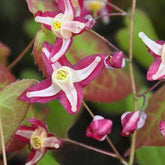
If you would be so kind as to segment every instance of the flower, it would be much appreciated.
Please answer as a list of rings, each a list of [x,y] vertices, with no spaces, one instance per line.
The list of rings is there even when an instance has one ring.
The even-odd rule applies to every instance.
[[[57,39],[55,42],[56,43],[58,39],[60,39],[62,43],[60,48],[55,55],[52,51],[49,58],[53,63],[55,62],[62,57],[69,48],[72,42],[72,39],[74,35],[82,33],[85,29],[90,29],[94,23],[94,19],[92,17],[88,17],[86,20],[84,17],[75,17],[75,11],[72,5],[71,0],[58,0],[58,8],[62,11],[60,12],[47,12],[41,13],[43,12],[39,11],[35,14],[35,21],[40,23],[45,26],[45,27],[51,31],[56,35]]]
[[[23,142],[31,145],[32,147],[32,149],[27,160],[26,165],[34,165],[43,157],[47,150],[48,149],[58,149],[61,147],[62,143],[62,141],[54,135],[49,133],[48,134],[48,130],[46,126],[42,121],[35,119],[28,119],[28,122],[31,123],[31,126],[21,126],[19,127],[14,135],[15,138]]]
[[[134,112],[125,112],[121,117],[121,121],[123,128],[121,134],[123,136],[127,136],[133,133],[134,131],[143,127],[145,123],[145,121],[147,117],[146,113],[142,111],[138,111]]]
[[[112,123],[112,121],[108,119],[104,119],[102,116],[96,115],[93,119],[89,126],[87,127],[86,134],[87,137],[93,138],[99,141],[101,141],[105,140],[106,136],[111,133]]]
[[[48,78],[37,84],[31,87],[22,94],[19,99],[27,102],[32,103],[36,102],[45,103],[52,100],[59,99],[61,103],[68,112],[72,114],[76,113],[80,107],[82,102],[83,96],[83,87],[87,86],[102,70],[104,67],[104,61],[105,55],[94,55],[88,56],[78,62],[76,65],[72,66],[67,60],[65,56],[64,56],[57,62],[53,64],[49,62],[50,51],[51,53],[53,48],[55,50],[52,51],[58,51],[58,46],[59,48],[60,44],[56,42],[56,45],[53,47],[49,43],[45,42],[43,46],[42,53],[42,57],[48,73],[49,74]]]
[[[85,0],[84,2],[84,6],[85,10],[92,14],[94,17],[98,16],[102,16],[102,19],[105,24],[108,24],[110,20],[108,14],[112,12],[112,11],[111,7],[106,3],[111,2],[111,0],[106,0],[102,1],[98,0]]]
[[[147,73],[147,79],[151,81],[154,80],[159,80],[165,78],[165,41],[154,41],[149,38],[142,32],[141,33],[140,31],[139,36],[143,41],[146,45],[148,49],[148,51],[155,59],[155,60],[150,67]]]
[[[108,69],[116,69],[125,67],[125,60],[124,55],[122,51],[117,51],[115,52],[114,52],[109,56],[106,57],[104,63],[105,63],[105,67]]]
[[[161,134],[165,137],[165,121],[161,121],[160,124],[160,126],[159,126]]]

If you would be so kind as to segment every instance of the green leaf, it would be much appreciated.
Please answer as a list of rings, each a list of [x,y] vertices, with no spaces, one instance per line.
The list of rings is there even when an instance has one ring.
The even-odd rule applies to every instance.
[[[55,159],[51,153],[47,151],[43,158],[36,164],[39,165],[44,165],[48,164],[53,165],[60,165]]]
[[[142,11],[138,9],[136,9],[134,20],[134,24],[133,39],[133,51],[134,57],[143,67],[148,68],[151,63],[152,63],[153,59],[153,57],[148,53],[144,43],[142,41],[138,36],[138,33],[142,31],[152,39],[156,39],[159,37],[157,37],[153,26],[150,20],[146,14]],[[118,32],[117,37],[118,42],[121,47],[128,53],[129,49],[129,36],[130,18],[126,17],[125,18],[125,28],[122,29]]]
[[[84,93],[85,97],[89,100],[91,101],[108,102],[112,102],[120,100],[128,95],[131,91],[130,79],[128,75],[124,69],[113,70],[107,71],[109,70],[104,69],[102,73],[89,85],[85,88]],[[67,56],[69,60],[72,64],[74,64],[85,56],[93,54],[103,54],[110,55],[111,53],[110,49],[109,48],[103,39],[99,37],[94,33],[90,31],[87,31],[82,34],[74,37],[73,43],[68,52],[67,51]],[[46,41],[53,43],[55,39],[55,36],[49,31],[44,28],[41,28],[38,32],[36,38],[33,51],[35,61],[46,77],[47,73],[41,57],[41,50],[43,42]]]
[[[3,89],[0,92],[0,115],[2,123],[2,125],[4,133],[5,144],[7,145],[10,139],[19,126],[21,122],[25,117],[28,109],[29,108],[29,104],[25,102],[19,101],[18,98],[25,90],[35,82],[35,80],[22,80],[13,83],[7,86]],[[0,143],[0,152],[2,148],[1,144]]]
[[[139,149],[136,153],[137,160],[139,164],[140,165],[148,165],[146,164],[153,165],[164,165],[164,161],[165,149],[164,147],[143,147]]]
[[[162,135],[161,135],[159,127],[160,121],[165,119],[165,86],[164,86],[154,93],[150,99],[147,107],[145,111],[146,111],[147,115],[146,123],[145,123],[144,127],[137,132],[136,144],[136,148],[138,148],[142,146],[163,146],[165,145],[165,141]]]
[[[3,66],[0,64],[0,91],[2,89],[7,85],[15,81],[16,80],[14,76],[10,73],[8,69],[7,69]]]
[[[56,100],[56,101],[49,102],[48,105],[50,111],[46,118],[46,122],[50,131],[50,132],[54,133],[58,136],[61,137],[65,137],[68,129],[74,124],[76,120],[79,116],[81,110],[79,110],[78,114],[74,115],[71,115],[66,112],[66,111],[59,102],[59,101]]]
[[[54,0],[26,0],[26,1],[28,5],[28,7],[31,13],[35,14],[36,12],[40,10],[44,12],[47,11],[56,11],[57,9],[57,7],[53,1]]]

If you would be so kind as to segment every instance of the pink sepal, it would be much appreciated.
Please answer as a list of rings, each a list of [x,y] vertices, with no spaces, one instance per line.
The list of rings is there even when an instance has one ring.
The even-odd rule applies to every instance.
[[[112,125],[112,121],[108,119],[105,119],[101,116],[97,116],[99,115],[95,116],[93,120],[87,128],[86,132],[86,136],[89,137],[93,138],[99,141],[103,141],[106,137],[108,133],[109,135],[111,132]]]
[[[76,114],[78,111],[80,109],[83,98],[83,88],[78,84],[80,83],[74,83],[74,86],[77,92],[77,100],[75,100],[77,103],[76,111],[74,113],[71,109],[71,105],[66,96],[64,92],[61,92],[60,97],[59,95],[59,100],[60,102],[69,114]]]
[[[138,111],[134,112],[128,112],[124,113],[121,117],[121,121],[123,128],[121,134],[123,136],[127,136],[133,133],[134,133],[134,131],[143,127],[145,123],[145,121],[147,117],[147,115],[143,112]]]
[[[45,155],[46,151],[46,149],[38,150],[32,149],[28,157],[28,159],[25,165],[36,165],[37,162]]]
[[[165,137],[165,121],[161,121],[160,124],[160,126],[159,126],[161,134]]]
[[[163,78],[165,78],[165,73],[164,75],[157,78],[158,79],[153,79],[153,75],[155,75],[159,68],[161,63],[162,63],[161,60],[161,59],[162,58],[158,57],[154,59],[156,60],[152,63],[147,72],[147,80],[151,81],[155,80],[159,80]]]
[[[52,82],[50,78],[46,79],[32,86],[24,92],[23,92],[19,98],[19,100],[28,102],[29,103],[33,103],[37,102],[44,103],[57,99],[59,93],[55,95],[47,97],[27,97],[27,92],[38,91],[39,91],[48,87],[52,85]]]
[[[59,12],[54,12],[50,11],[52,12],[46,11],[48,12],[37,11],[37,14],[36,12],[35,17],[39,16],[44,17],[50,17],[54,18],[58,13],[59,15]],[[43,26],[51,31],[51,26],[46,24],[44,24],[42,23]]]
[[[39,127],[43,127],[41,128],[45,129],[46,132],[48,132],[48,129],[46,125],[43,121],[35,119],[29,119],[27,120],[30,124],[31,122],[32,127],[36,129]]]
[[[27,131],[32,132],[36,129],[28,126],[19,126],[19,127],[13,136],[15,138],[23,142],[24,143],[30,144],[30,139],[28,137],[22,136],[20,134],[19,135],[17,131],[21,132],[22,131]]]
[[[81,81],[80,84],[84,87],[86,86],[94,79],[100,74],[104,67],[104,60],[106,56],[101,54],[97,54],[95,55],[91,55],[84,58],[76,63],[73,67],[73,69],[78,70],[80,70],[86,67],[92,63],[97,56],[101,58],[100,62],[99,63],[94,70],[86,79]]]
[[[146,46],[148,50],[148,51],[152,56],[156,58],[156,57],[160,57],[160,55],[155,54],[150,48]],[[165,41],[161,40],[155,41],[156,40],[152,40],[161,45],[165,44]]]
[[[123,68],[125,66],[125,62],[124,55],[122,51],[117,51],[111,54],[111,55],[106,57],[104,63],[105,63],[105,67],[108,69],[116,69]]]

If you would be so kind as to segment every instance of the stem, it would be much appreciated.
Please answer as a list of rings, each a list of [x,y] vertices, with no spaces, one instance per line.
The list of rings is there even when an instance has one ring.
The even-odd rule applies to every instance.
[[[125,165],[127,165],[128,164],[120,154],[115,147],[111,141],[107,135],[106,140],[107,141],[109,145],[113,150],[116,154],[117,158]],[[84,101],[82,102],[84,106],[92,118],[94,117],[94,115],[86,103]]]
[[[133,56],[133,30],[134,20],[134,16],[136,5],[136,0],[132,0],[131,18],[130,23],[130,36],[129,51],[129,58],[130,60],[129,67],[131,82],[132,90],[134,105],[134,111],[137,111],[137,107],[136,92],[136,88],[134,75],[132,62]],[[130,157],[129,161],[129,165],[132,165],[134,161],[135,147],[136,133],[134,133],[132,138],[131,149]]]
[[[105,16],[111,16],[109,17],[114,16],[125,16],[127,14],[123,13],[110,13],[112,14],[101,15],[95,18],[95,19],[99,19]]]
[[[2,124],[1,120],[1,116],[0,118],[0,129],[1,139],[2,149],[3,155],[3,159],[4,165],[7,165],[7,161],[5,148],[4,137]]]
[[[9,70],[15,66],[22,58],[32,46],[35,39],[35,36],[27,46],[18,56],[7,68]]]
[[[117,155],[103,150],[95,148],[96,147],[92,147],[78,142],[68,139],[63,139],[63,142],[67,142],[77,145],[81,147],[86,148],[90,150],[92,150],[96,152],[103,153],[101,154],[107,155],[114,158],[117,158]]]
[[[164,81],[165,81],[165,80],[161,80],[159,81],[150,88],[143,92],[143,93],[136,95],[139,97],[140,97],[152,91],[153,90]]]
[[[90,30],[86,30],[89,31],[93,34],[97,36],[97,37],[101,39],[106,43],[112,48],[117,51],[120,51],[120,49],[119,49],[109,41],[105,38],[94,31]]]

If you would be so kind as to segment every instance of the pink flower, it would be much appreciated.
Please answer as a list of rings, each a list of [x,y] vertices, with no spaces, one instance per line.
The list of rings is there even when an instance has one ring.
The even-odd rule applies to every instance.
[[[160,124],[160,129],[161,133],[165,138],[165,121],[161,121]]]
[[[43,157],[47,150],[48,149],[58,149],[61,147],[62,141],[54,135],[49,133],[48,134],[48,130],[46,126],[42,121],[35,119],[28,119],[28,122],[31,123],[31,127],[29,126],[20,126],[14,135],[15,138],[23,142],[31,145],[32,147],[32,149],[27,160],[26,165],[34,165]]]
[[[108,16],[112,11],[111,7],[106,3],[109,2],[110,4],[111,0],[106,0],[102,1],[98,0],[84,0],[84,7],[86,11],[87,12],[91,13],[94,17],[99,16],[103,16],[102,19],[105,24],[108,24],[110,20],[110,17]]]
[[[76,65],[72,66],[67,60],[65,56],[64,56],[57,62],[53,64],[49,61],[50,52],[55,51],[53,52],[58,51],[58,50],[60,46],[60,42],[58,39],[58,44],[56,41],[56,45],[52,47],[49,43],[45,42],[43,46],[42,53],[42,57],[48,72],[49,76],[48,78],[37,84],[31,87],[20,96],[20,100],[25,101],[31,103],[39,102],[41,103],[45,103],[52,100],[59,99],[61,103],[68,112],[69,113],[73,114],[77,112],[81,105],[83,97],[83,87],[87,86],[102,70],[104,67],[104,61],[105,55],[93,55],[86,57],[78,62]]]
[[[147,73],[147,79],[151,81],[153,80],[157,80],[164,79],[165,77],[165,41],[157,41],[157,42],[152,40],[146,36],[143,32],[140,32],[139,35],[140,39],[141,38],[148,48],[148,52],[155,58],[155,60],[150,67]]]
[[[125,60],[124,55],[122,51],[117,51],[111,54],[111,55],[106,57],[104,63],[105,63],[105,67],[108,69],[116,69],[125,67]]]
[[[93,120],[87,128],[86,132],[86,136],[89,137],[93,138],[99,141],[101,141],[105,140],[106,136],[111,133],[112,123],[112,121],[108,119],[104,119],[102,116],[96,115],[93,119]]]
[[[124,113],[121,117],[121,121],[123,128],[121,134],[123,136],[127,136],[133,133],[134,131],[143,127],[145,123],[145,121],[147,117],[146,113],[142,111],[137,111],[135,112],[128,112]]]
[[[38,11],[35,16],[35,21],[40,23],[44,25],[46,28],[50,30],[56,35],[57,39],[55,42],[57,42],[57,40],[61,40],[62,43],[60,49],[54,55],[54,52],[51,52],[49,59],[54,63],[55,62],[62,57],[69,48],[72,42],[72,40],[73,36],[81,33],[86,29],[90,29],[94,22],[94,20],[92,17],[88,17],[88,19],[86,19],[82,17],[75,17],[75,11],[72,5],[71,0],[58,0],[58,8],[62,11],[60,12],[46,12],[42,13],[41,11]]]

